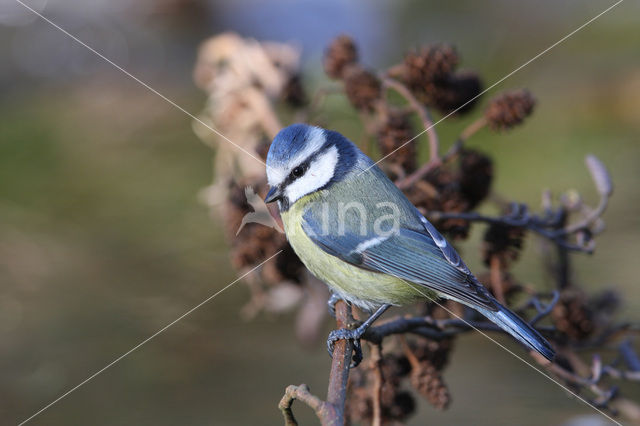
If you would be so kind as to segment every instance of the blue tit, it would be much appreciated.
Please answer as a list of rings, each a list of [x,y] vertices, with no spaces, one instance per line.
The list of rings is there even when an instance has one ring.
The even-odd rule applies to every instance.
[[[356,346],[355,363],[360,357],[359,340],[369,326],[391,305],[404,305],[417,300],[444,298],[453,300],[475,309],[527,347],[552,361],[555,352],[550,345],[535,329],[497,301],[472,274],[456,251],[380,169],[350,141],[337,132],[302,124],[294,124],[280,131],[271,144],[267,158],[267,175],[270,188],[265,202],[277,202],[288,241],[311,273],[326,283],[338,297],[367,311],[377,310],[356,330],[335,330],[329,337],[329,348],[337,339],[353,339]]]

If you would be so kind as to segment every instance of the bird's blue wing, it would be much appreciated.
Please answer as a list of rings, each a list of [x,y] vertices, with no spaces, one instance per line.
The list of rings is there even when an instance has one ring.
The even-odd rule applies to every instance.
[[[310,210],[303,215],[302,227],[311,240],[326,252],[356,266],[373,271],[388,274],[410,282],[424,286],[474,307],[495,311],[496,307],[493,299],[482,285],[475,279],[457,253],[425,218],[422,229],[400,228],[391,233],[382,234],[357,232],[348,226],[337,232],[335,226],[322,227],[322,223],[314,212]]]

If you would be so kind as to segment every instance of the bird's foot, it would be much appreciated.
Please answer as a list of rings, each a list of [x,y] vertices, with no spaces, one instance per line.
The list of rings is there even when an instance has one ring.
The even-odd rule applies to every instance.
[[[384,313],[391,305],[389,304],[384,304],[379,307],[367,320],[362,323],[358,323],[357,328],[344,328],[332,331],[329,335],[327,341],[327,348],[331,357],[333,357],[334,346],[336,341],[341,340],[353,340],[354,351],[351,368],[357,367],[363,358],[362,349],[360,340],[372,323]],[[339,298],[329,305],[333,307]],[[334,299],[335,295],[331,297],[330,302]],[[346,325],[351,326],[351,324]]]
[[[327,340],[327,348],[331,357],[333,357],[334,346],[337,341],[342,340],[353,340],[353,354],[351,368],[357,367],[363,359],[362,349],[360,339],[367,329],[361,325],[361,326],[355,329],[348,329],[344,328],[331,331]]]
[[[336,317],[335,305],[336,305],[338,301],[343,300],[341,297],[334,293],[331,293],[331,295],[327,302],[329,314],[334,318]]]

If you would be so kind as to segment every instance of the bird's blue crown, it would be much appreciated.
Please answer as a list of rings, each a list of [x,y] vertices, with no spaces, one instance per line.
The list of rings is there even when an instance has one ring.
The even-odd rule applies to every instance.
[[[338,150],[338,160],[331,182],[340,181],[355,165],[360,157],[366,157],[353,143],[337,132],[323,129],[305,124],[299,123],[288,126],[281,130],[274,139],[269,150],[266,163],[268,169],[283,170],[297,166],[297,162],[304,161],[322,153],[334,145]]]

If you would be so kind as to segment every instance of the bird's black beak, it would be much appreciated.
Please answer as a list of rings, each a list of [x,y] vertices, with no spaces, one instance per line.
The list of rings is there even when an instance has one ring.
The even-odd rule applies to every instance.
[[[281,199],[282,195],[279,187],[277,186],[273,186],[275,187],[271,187],[265,198],[265,203],[270,203]]]

